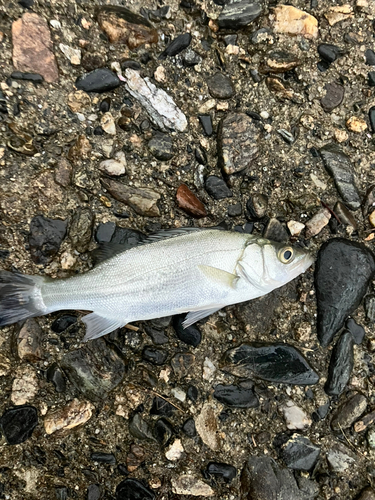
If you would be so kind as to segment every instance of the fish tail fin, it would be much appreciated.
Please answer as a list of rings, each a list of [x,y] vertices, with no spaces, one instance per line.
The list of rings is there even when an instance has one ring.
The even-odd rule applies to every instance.
[[[33,276],[5,271],[0,271],[0,326],[8,325],[31,317],[43,315],[47,313],[47,309],[42,298],[41,286],[47,279],[39,276]]]

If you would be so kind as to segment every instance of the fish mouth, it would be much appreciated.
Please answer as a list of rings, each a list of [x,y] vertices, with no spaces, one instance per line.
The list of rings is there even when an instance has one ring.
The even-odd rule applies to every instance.
[[[293,272],[297,270],[299,275],[302,272],[304,272],[313,264],[315,259],[313,258],[312,254],[308,253],[305,253],[303,257],[302,255],[301,258],[296,260],[296,262],[292,263],[291,270]]]

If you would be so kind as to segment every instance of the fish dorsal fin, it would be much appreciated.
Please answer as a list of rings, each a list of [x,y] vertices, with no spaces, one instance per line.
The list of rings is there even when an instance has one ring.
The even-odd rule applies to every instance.
[[[171,229],[161,230],[153,234],[151,234],[145,239],[138,244],[141,245],[149,244],[164,240],[169,239],[188,234],[195,232],[199,232],[204,231],[211,229],[219,229],[215,227],[207,228],[203,228],[187,227],[185,228]]]
[[[234,288],[239,278],[239,276],[220,269],[215,267],[204,265],[198,265],[198,269],[204,274],[206,278],[215,283],[225,287]]]
[[[95,266],[129,249],[129,248],[124,245],[117,243],[101,243],[98,247],[94,249],[91,253],[94,265]]]

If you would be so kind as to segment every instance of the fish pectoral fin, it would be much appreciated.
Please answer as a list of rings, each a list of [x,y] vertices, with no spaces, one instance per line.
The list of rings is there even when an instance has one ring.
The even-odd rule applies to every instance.
[[[84,342],[98,338],[104,335],[124,326],[127,322],[126,320],[122,321],[115,319],[103,317],[96,313],[90,313],[82,318],[82,320],[86,325],[86,332],[85,336],[83,340]]]
[[[204,318],[213,314],[222,308],[224,306],[220,306],[218,307],[214,307],[210,309],[208,309],[197,311],[190,311],[187,315],[185,319],[182,324],[184,329],[190,326],[196,322]]]
[[[239,278],[239,276],[217,268],[211,266],[203,265],[198,265],[198,268],[202,273],[207,278],[217,284],[225,286],[225,287],[234,288]]]

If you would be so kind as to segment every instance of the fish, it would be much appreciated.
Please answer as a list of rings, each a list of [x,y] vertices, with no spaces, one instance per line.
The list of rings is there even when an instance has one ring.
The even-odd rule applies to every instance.
[[[87,272],[64,279],[56,279],[35,275],[28,275],[17,272],[0,271],[0,326],[8,325],[32,317],[40,316],[61,310],[92,311],[81,319],[86,325],[85,341],[97,338],[133,322],[187,313],[183,324],[185,328],[227,306],[260,297],[289,282],[307,270],[314,260],[308,251],[285,244],[274,242],[258,236],[215,228],[182,228],[164,230],[149,236],[140,245],[126,250],[120,245],[103,244],[98,250],[101,261],[97,266]]]

